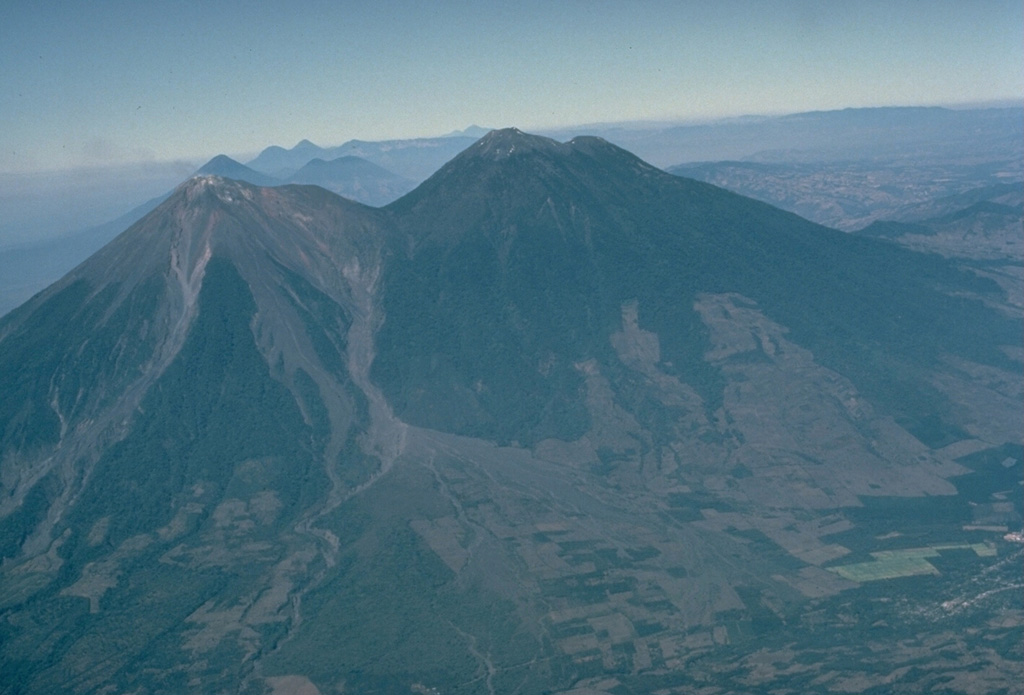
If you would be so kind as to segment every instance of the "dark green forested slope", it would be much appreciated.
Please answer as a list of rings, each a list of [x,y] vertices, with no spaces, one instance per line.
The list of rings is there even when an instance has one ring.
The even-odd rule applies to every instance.
[[[566,145],[508,130],[487,136],[406,197],[389,206],[399,232],[383,295],[388,319],[380,333],[374,373],[400,414],[414,422],[479,436],[532,441],[551,435],[571,439],[587,429],[586,416],[577,405],[580,379],[575,363],[590,358],[613,362],[608,337],[620,324],[621,304],[638,300],[641,327],[657,333],[668,368],[696,387],[713,410],[722,384],[704,360],[706,332],[692,305],[701,293],[737,292],[753,300],[823,362],[853,379],[911,427],[942,403],[938,395],[915,381],[920,369],[946,352],[1005,367],[1010,362],[995,346],[1017,342],[1021,324],[983,305],[978,296],[1000,292],[994,284],[962,272],[946,261],[827,229],[772,207],[706,184],[670,176],[597,138],[577,138]],[[978,334],[996,338],[977,342]]]

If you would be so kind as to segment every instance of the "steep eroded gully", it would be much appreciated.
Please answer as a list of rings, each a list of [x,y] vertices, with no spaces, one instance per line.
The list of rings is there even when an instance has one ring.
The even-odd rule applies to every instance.
[[[353,382],[367,399],[370,423],[359,442],[363,452],[380,460],[379,468],[364,482],[353,488],[347,488],[334,468],[337,458],[332,456],[325,462],[331,487],[321,508],[298,523],[295,528],[297,533],[314,538],[324,560],[324,565],[312,574],[305,583],[294,587],[289,597],[291,615],[285,636],[270,649],[255,655],[250,673],[243,682],[242,691],[251,678],[262,679],[261,659],[276,651],[291,639],[302,620],[302,603],[304,596],[321,583],[336,564],[339,542],[333,531],[318,524],[340,505],[369,489],[389,472],[406,447],[408,426],[396,417],[380,389],[371,381],[370,370],[376,354],[374,337],[384,318],[376,296],[381,265],[379,256],[369,267],[365,267],[354,257],[342,270],[349,289],[353,317],[347,335],[347,369]],[[266,678],[267,684],[279,682],[280,678]]]
[[[359,442],[363,452],[380,460],[380,466],[366,481],[356,487],[347,487],[336,469],[337,457],[346,434],[334,431],[325,462],[326,473],[331,483],[327,498],[322,507],[299,522],[296,528],[299,533],[315,536],[328,545],[324,557],[327,567],[333,567],[338,549],[338,538],[329,530],[316,524],[346,501],[368,489],[389,472],[406,445],[407,425],[396,417],[381,391],[370,379],[370,371],[376,352],[373,339],[384,318],[377,302],[376,293],[380,270],[380,259],[376,258],[370,267],[364,269],[357,257],[353,258],[342,270],[350,291],[352,319],[347,335],[347,352],[346,367],[353,382],[367,399],[370,423]]]
[[[366,396],[369,405],[370,425],[363,439],[360,443],[365,453],[379,458],[382,467],[368,480],[345,495],[343,499],[349,499],[370,487],[389,471],[406,446],[407,425],[396,417],[383,394],[370,378],[370,369],[376,354],[374,342],[374,337],[384,318],[376,297],[381,268],[379,258],[370,269],[362,269],[357,258],[344,267],[343,274],[349,284],[355,311],[355,316],[348,333],[348,370],[354,382]]]

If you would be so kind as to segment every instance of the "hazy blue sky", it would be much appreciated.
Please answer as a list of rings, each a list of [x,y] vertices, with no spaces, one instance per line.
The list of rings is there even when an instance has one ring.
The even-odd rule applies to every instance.
[[[303,137],[330,146],[352,138],[377,139],[441,134],[471,124],[533,128],[635,119],[696,119],[754,113],[781,113],[852,106],[946,104],[1023,98],[1024,14],[1020,0],[673,1],[445,2],[276,2],[213,0],[206,2],[4,0],[0,10],[0,173],[146,160],[203,159],[216,153],[251,154],[272,143],[290,147]]]

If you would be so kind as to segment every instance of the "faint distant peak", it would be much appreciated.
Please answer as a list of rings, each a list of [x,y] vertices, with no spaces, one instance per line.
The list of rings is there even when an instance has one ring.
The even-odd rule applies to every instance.
[[[268,186],[279,185],[279,181],[272,177],[257,171],[223,154],[219,154],[213,158],[197,170],[196,174],[203,175],[211,175],[244,181],[259,186]]]
[[[248,167],[228,156],[223,154],[219,154],[211,159],[207,162],[194,173],[197,175],[202,175],[206,174],[231,178],[238,178],[231,173],[248,170]]]
[[[364,158],[354,155],[344,155],[331,159],[325,159],[321,157],[317,157],[312,159],[297,172],[295,177],[305,171],[322,170],[334,170],[340,172],[346,170],[353,170],[357,168],[367,171],[378,171],[382,173],[391,173],[386,170]]]
[[[475,124],[461,130],[455,130],[441,137],[449,138],[460,137],[468,137],[479,138],[485,136],[489,131],[490,133],[492,129],[482,127]]]
[[[199,169],[199,173],[203,173],[207,170],[216,167],[227,165],[240,165],[240,163],[227,155],[223,154],[218,154],[207,162],[204,166]]]

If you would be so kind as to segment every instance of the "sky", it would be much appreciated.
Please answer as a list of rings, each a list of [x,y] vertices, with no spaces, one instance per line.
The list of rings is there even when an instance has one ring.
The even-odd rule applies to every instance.
[[[1019,0],[847,0],[843,2],[788,0],[646,1],[562,0],[558,2],[380,1],[93,1],[4,0],[0,12],[0,174],[183,160],[199,163],[220,152],[245,159],[271,144],[290,147],[303,138],[328,147],[355,138],[371,140],[439,135],[471,125],[546,129],[589,123],[643,120],[684,121],[865,106],[973,104],[1024,100],[1024,6]]]

